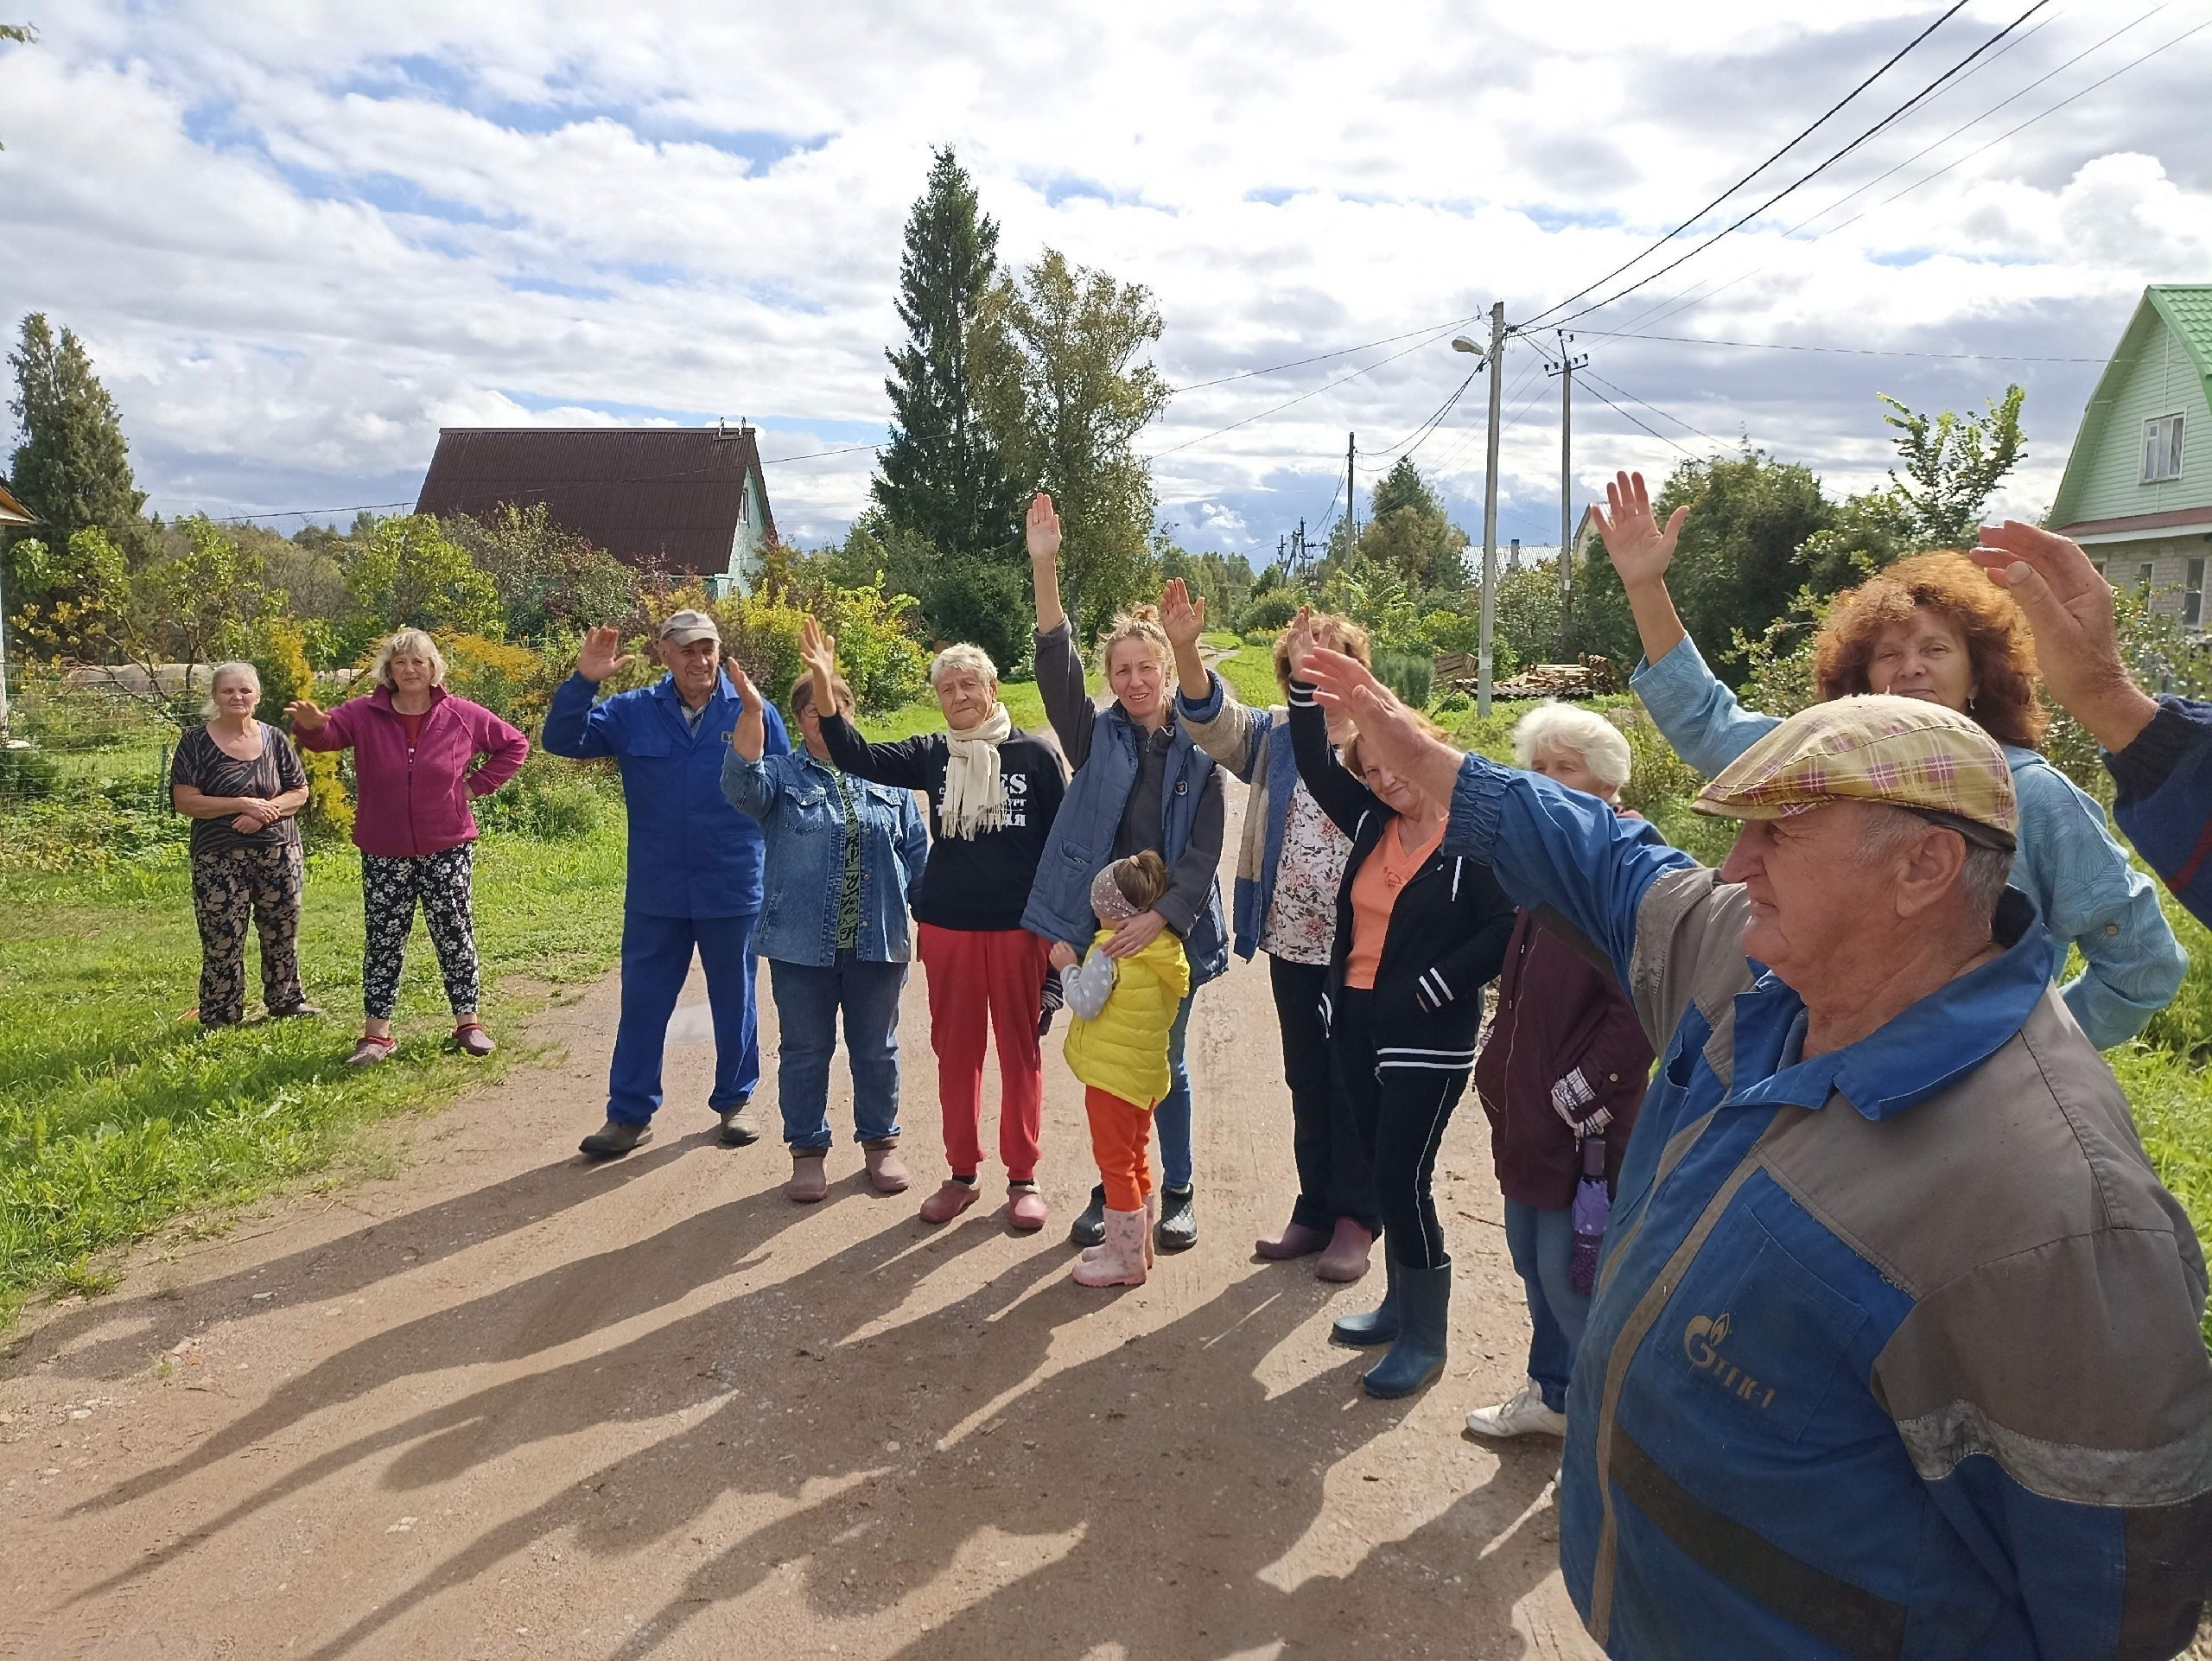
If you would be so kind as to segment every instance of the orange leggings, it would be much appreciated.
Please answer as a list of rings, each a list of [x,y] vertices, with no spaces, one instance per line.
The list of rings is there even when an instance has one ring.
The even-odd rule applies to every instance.
[[[1124,1212],[1141,1210],[1153,1187],[1148,1149],[1153,1120],[1152,1109],[1135,1104],[1096,1086],[1086,1086],[1085,1103],[1096,1160],[1105,1191],[1108,1209]]]

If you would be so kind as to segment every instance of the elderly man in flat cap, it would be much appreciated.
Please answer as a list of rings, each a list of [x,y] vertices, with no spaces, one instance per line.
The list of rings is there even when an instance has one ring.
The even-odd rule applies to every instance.
[[[1370,756],[1452,804],[1444,850],[1489,861],[1517,904],[1551,911],[1611,963],[1661,1057],[1627,1156],[1569,1397],[1560,1489],[1562,1569],[1591,1633],[1616,1658],[2169,1658],[2190,1642],[2212,1575],[2212,1371],[2200,1332],[2206,1273],[2189,1220],[2152,1173],[2120,1086],[2051,988],[2055,945],[2007,876],[2018,812],[2003,754],[1970,720],[1924,701],[1846,697],[1793,716],[1710,782],[1695,810],[1743,822],[1724,867],[1707,869],[1596,799],[1427,740],[1368,671],[1346,657],[1317,652],[1302,672],[1352,712]]]
[[[739,1147],[759,1138],[747,1105],[760,1076],[752,935],[761,906],[765,845],[760,826],[731,806],[721,789],[721,771],[741,705],[721,669],[721,640],[713,619],[694,609],[668,616],[654,633],[655,655],[669,671],[655,684],[594,702],[598,684],[631,662],[612,627],[588,630],[572,676],[556,691],[543,727],[543,748],[577,759],[613,755],[620,770],[628,818],[628,869],[621,955],[621,1012],[612,1064],[606,1123],[581,1142],[581,1152],[595,1160],[620,1156],[650,1138],[650,1122],[662,1101],[662,1064],[667,1028],[696,951],[705,972],[716,1052],[715,1081],[708,1105],[720,1117],[722,1142]],[[791,747],[781,718],[772,705],[766,710],[765,754],[786,754]]]

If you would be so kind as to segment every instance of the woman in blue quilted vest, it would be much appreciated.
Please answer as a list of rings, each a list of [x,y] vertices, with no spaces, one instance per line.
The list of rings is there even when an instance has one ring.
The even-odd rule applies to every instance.
[[[1101,643],[1102,662],[1112,703],[1095,708],[1058,589],[1061,525],[1050,496],[1039,492],[1027,511],[1027,534],[1036,594],[1035,668],[1048,717],[1072,771],[1021,922],[1050,943],[1055,968],[1074,963],[1102,925],[1090,906],[1093,879],[1112,862],[1148,850],[1160,854],[1169,871],[1169,888],[1150,908],[1114,922],[1115,938],[1102,949],[1116,958],[1133,957],[1167,929],[1181,939],[1193,989],[1181,1002],[1170,1041],[1171,1086],[1154,1109],[1163,1170],[1160,1215],[1154,1233],[1156,1251],[1177,1252],[1196,1244],[1191,1086],[1183,1053],[1192,995],[1227,966],[1227,934],[1216,875],[1225,833],[1222,774],[1173,717],[1169,641],[1147,607],[1115,619]],[[1102,1185],[1070,1231],[1074,1243],[1090,1247],[1104,1240],[1105,1194]]]

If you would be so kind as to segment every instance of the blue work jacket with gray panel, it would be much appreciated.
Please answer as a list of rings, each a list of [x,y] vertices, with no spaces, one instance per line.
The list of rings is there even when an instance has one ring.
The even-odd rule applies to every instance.
[[[1559,913],[1610,960],[1662,1059],[1629,1149],[1570,1391],[1560,1496],[1565,1581],[1592,1635],[1615,1658],[1782,1656],[1812,1661],[2085,1661],[2173,1656],[2190,1641],[2212,1579],[2212,1369],[2199,1328],[2207,1289],[2202,1257],[2184,1213],[2153,1176],[2121,1091],[2050,984],[2056,946],[2023,894],[2007,889],[1993,930],[2001,951],[1847,1047],[1804,1058],[1805,1006],[1742,948],[1746,894],[1593,799],[1471,756],[1461,765],[1443,850],[1488,861],[1516,902]]]
[[[845,797],[849,795],[859,825],[860,882],[856,958],[862,962],[906,962],[911,958],[910,894],[923,875],[929,851],[928,833],[913,792],[845,774],[841,781],[836,771],[804,749],[747,763],[733,748],[727,749],[721,785],[730,804],[761,826],[766,845],[765,900],[752,947],[760,958],[823,968],[835,963],[846,842]]]
[[[731,805],[721,790],[721,767],[741,703],[720,673],[696,726],[689,719],[671,674],[652,686],[612,696],[594,704],[597,684],[575,673],[556,690],[542,732],[544,749],[575,759],[613,756],[620,768],[628,818],[628,862],[625,909],[647,915],[699,919],[753,915],[761,908],[764,842],[759,825]],[[765,754],[786,754],[791,747],[781,717],[772,704],[766,710]]]

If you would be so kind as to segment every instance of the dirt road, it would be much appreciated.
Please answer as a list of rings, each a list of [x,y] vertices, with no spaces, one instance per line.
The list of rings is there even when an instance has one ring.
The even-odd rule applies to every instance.
[[[918,1223],[913,1205],[943,1173],[921,988],[906,1000],[906,1127],[918,1191],[893,1200],[868,1194],[849,1141],[835,1153],[830,1201],[801,1210],[779,1195],[787,1160],[772,1142],[732,1152],[712,1142],[705,1044],[675,1047],[658,1141],[620,1162],[588,1167],[571,1150],[599,1117],[615,1004],[611,981],[538,1024],[564,1051],[407,1132],[403,1175],[262,1208],[222,1241],[143,1253],[119,1292],[28,1317],[0,1384],[0,1656],[34,1658],[824,1656],[1151,1661],[1294,1656],[1591,1657],[1555,1573],[1554,1441],[1494,1448],[1462,1439],[1463,1414],[1517,1384],[1527,1321],[1505,1257],[1479,1113],[1464,1106],[1444,1149],[1440,1197],[1457,1260],[1453,1358],[1444,1380],[1412,1403],[1371,1402],[1357,1387],[1362,1357],[1326,1343],[1329,1319],[1380,1294],[1317,1283],[1308,1264],[1259,1264],[1249,1242],[1281,1221],[1291,1192],[1288,1113],[1264,970],[1243,964],[1200,996],[1192,1021],[1201,1243],[1135,1291],[1093,1293],[1069,1283],[1065,1227],[1092,1182],[1077,1090],[1052,1046],[1044,1181],[1056,1214],[1042,1238],[1007,1231],[1002,1192],[942,1231]],[[686,1008],[676,1031],[703,1035],[703,1010]]]

